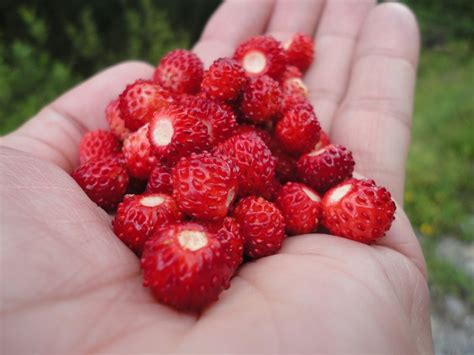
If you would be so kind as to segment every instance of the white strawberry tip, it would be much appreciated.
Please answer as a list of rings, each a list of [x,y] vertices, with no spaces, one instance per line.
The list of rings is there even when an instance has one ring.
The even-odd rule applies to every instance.
[[[325,151],[326,151],[328,147],[329,147],[331,146],[327,146],[322,148],[321,149],[312,151],[313,152],[308,153],[308,156],[315,156],[319,155]]]
[[[293,40],[293,38],[291,38],[291,39],[287,41],[283,44],[283,48],[286,50],[288,50],[291,45],[291,44]]]
[[[252,74],[258,74],[262,72],[265,68],[266,64],[266,58],[265,56],[262,52],[258,51],[250,51],[243,57],[242,64],[243,68],[248,72]]]
[[[308,96],[309,91],[308,90],[307,86],[306,86],[301,78],[289,78],[288,80],[287,78],[287,83],[291,85],[295,85],[300,88],[303,92],[305,96]]]
[[[155,145],[160,146],[164,146],[168,145],[171,141],[173,136],[174,131],[171,118],[163,117],[158,120],[154,126],[153,135],[152,134]]]
[[[165,201],[163,197],[158,195],[153,195],[151,196],[147,196],[140,199],[140,203],[142,206],[149,207],[155,207],[160,205]]]
[[[319,202],[321,201],[320,197],[308,189],[306,188],[302,188],[303,191],[312,201]]]
[[[185,230],[180,232],[178,236],[178,240],[181,246],[185,249],[192,251],[196,251],[206,246],[208,242],[207,238],[206,233],[198,231],[190,230]]]
[[[339,202],[350,190],[352,186],[350,183],[348,183],[333,189],[329,192],[328,200],[329,204],[333,204]]]
[[[226,204],[226,208],[230,208],[229,207],[234,199],[235,195],[235,189],[231,189],[228,194],[227,197]]]

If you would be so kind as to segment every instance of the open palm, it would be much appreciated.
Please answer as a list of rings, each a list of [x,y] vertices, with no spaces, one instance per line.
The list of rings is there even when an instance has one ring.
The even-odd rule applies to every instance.
[[[1,202],[1,341],[3,353],[101,353],[201,352],[236,353],[264,352],[321,353],[432,353],[427,290],[423,257],[409,222],[401,207],[418,49],[418,34],[415,19],[405,7],[397,4],[374,5],[375,1],[357,0],[268,0],[234,0],[223,3],[210,20],[201,39],[194,49],[207,65],[219,57],[232,55],[234,46],[251,36],[267,32],[284,41],[297,31],[315,35],[317,58],[305,77],[319,121],[334,141],[345,145],[353,151],[359,173],[372,178],[389,189],[398,203],[396,220],[389,234],[375,245],[369,246],[327,235],[317,234],[288,238],[279,254],[249,263],[239,269],[230,289],[222,294],[220,300],[199,316],[180,313],[157,303],[141,284],[139,261],[112,233],[109,216],[89,200],[68,174],[77,163],[77,144],[85,131],[106,127],[103,111],[107,103],[119,94],[125,84],[139,78],[151,78],[153,68],[145,63],[128,62],[107,69],[54,101],[18,130],[0,140]]]

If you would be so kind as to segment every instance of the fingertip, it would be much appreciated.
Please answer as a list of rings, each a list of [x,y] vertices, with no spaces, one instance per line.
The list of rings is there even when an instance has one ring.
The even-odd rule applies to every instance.
[[[384,54],[396,53],[397,56],[407,59],[415,68],[417,66],[420,47],[420,33],[416,17],[410,8],[403,4],[395,2],[387,2],[379,5],[373,8],[369,14],[363,27],[360,37],[364,39],[360,44],[357,57],[362,56],[373,51],[375,47]]]

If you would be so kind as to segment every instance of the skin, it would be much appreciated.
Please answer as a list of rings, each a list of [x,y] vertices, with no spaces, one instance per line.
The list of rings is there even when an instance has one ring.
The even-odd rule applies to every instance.
[[[268,32],[284,42],[296,31],[313,35],[316,43],[317,59],[305,77],[318,118],[332,139],[353,151],[359,173],[372,178],[389,189],[398,204],[396,219],[388,235],[371,247],[322,233],[288,238],[279,254],[244,265],[233,280],[231,288],[222,294],[219,301],[200,315],[179,313],[156,302],[142,285],[138,259],[112,234],[109,216],[89,200],[69,175],[77,161],[79,140],[86,131],[107,127],[103,112],[107,103],[118,95],[127,83],[152,76],[153,66],[139,62],[126,62],[107,69],[71,90],[44,108],[21,128],[0,140],[1,202],[1,351],[9,354],[198,352],[233,353],[353,353],[416,354],[433,352],[429,316],[429,300],[424,259],[415,235],[402,207],[406,156],[409,143],[412,105],[420,38],[415,18],[406,7],[392,2],[379,5],[366,0],[300,1],[233,0],[223,3],[210,20],[194,50],[208,66],[214,58],[231,55],[235,46],[250,36]]]

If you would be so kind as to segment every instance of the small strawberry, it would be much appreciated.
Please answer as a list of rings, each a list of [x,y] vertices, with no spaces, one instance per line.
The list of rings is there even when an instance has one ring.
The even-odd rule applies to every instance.
[[[373,180],[366,180],[350,179],[329,190],[324,196],[322,201],[323,217],[322,224],[334,235],[339,236],[365,243],[370,243],[384,236],[386,231],[390,229],[394,216],[396,206],[391,197],[390,193],[383,187],[377,186]]]
[[[224,253],[230,267],[235,271],[243,262],[243,251],[244,239],[241,234],[239,225],[234,218],[227,217],[220,221],[202,221],[201,223],[207,227],[212,232],[216,234],[218,239],[224,247]]]
[[[236,49],[234,53],[234,59],[237,60],[246,71],[249,76],[253,76],[268,75],[274,78],[278,78],[284,70],[286,63],[286,55],[280,43],[271,36],[256,36],[240,44]]]
[[[288,110],[295,109],[303,109],[314,112],[314,108],[305,96],[299,94],[284,92],[282,97],[281,106],[281,110],[282,114],[286,113]]]
[[[276,206],[280,209],[285,219],[286,229],[288,234],[293,235],[309,233],[315,231],[320,222],[321,216],[321,199],[317,193],[308,187],[300,183],[288,182],[279,191],[275,202]]]
[[[313,40],[311,37],[298,33],[297,33],[283,46],[286,50],[287,60],[289,65],[293,65],[299,68],[302,72],[306,71],[311,64],[313,60],[314,54],[314,47]]]
[[[149,128],[149,124],[146,124],[137,131],[130,134],[124,142],[122,150],[125,157],[125,163],[130,174],[139,179],[148,179],[151,172],[158,163],[158,159],[153,153],[152,149],[147,136]]]
[[[173,195],[177,202],[180,209],[189,215],[195,218],[207,220],[223,219],[226,216],[229,208],[236,196],[237,184],[238,181],[235,167],[231,161],[205,152],[200,154],[193,154],[189,157],[183,157],[175,166],[172,173],[173,187]]]
[[[156,155],[163,161],[170,162],[174,162],[183,156],[186,156],[193,152],[199,152],[210,147],[210,139],[207,126],[195,116],[187,114],[185,107],[172,106],[155,113],[149,127],[148,138]]]
[[[99,130],[94,130],[86,133],[82,138],[80,142],[79,149],[79,159],[81,165],[92,159],[96,159],[95,160],[115,155],[120,153],[121,147],[121,143],[111,132],[107,131]]]
[[[242,100],[240,106],[241,111],[247,119],[255,123],[261,123],[272,119],[280,112],[280,102],[282,99],[282,94],[278,82],[267,76],[261,76],[259,77],[250,79],[248,83],[244,87]]]
[[[308,96],[309,91],[307,87],[303,81],[303,76],[301,72],[297,67],[293,66],[287,66],[285,70],[279,80],[281,84],[283,92],[288,95],[299,95],[304,97]]]
[[[279,180],[275,176],[262,192],[260,193],[260,197],[262,197],[266,200],[272,202],[274,202],[277,196],[278,191],[279,191],[282,186]]]
[[[235,101],[239,96],[243,86],[247,80],[247,77],[244,69],[234,60],[230,58],[220,58],[215,61],[204,74],[203,80],[201,84],[201,89],[211,98],[224,101]]]
[[[182,104],[186,108],[186,113],[195,117],[206,125],[208,129],[208,133],[211,141],[211,145],[213,145],[221,142],[232,136],[237,126],[236,116],[231,107],[223,103],[218,103],[206,98],[199,97],[195,97],[187,100],[186,104]]]
[[[246,255],[252,258],[258,258],[271,255],[277,253],[281,248],[285,234],[285,228],[284,219],[279,209],[273,203],[269,202],[262,198],[251,196],[239,201],[233,212],[234,217],[241,227],[241,232],[245,240],[244,250]]]
[[[149,193],[141,195],[126,195],[123,201],[118,206],[116,214],[112,224],[114,232],[130,249],[139,255],[142,253],[143,247],[145,242],[157,226],[160,228],[167,224],[179,222],[183,217],[174,200],[171,196],[164,194],[157,194]]]
[[[239,125],[234,132],[234,136],[246,133],[256,134],[265,144],[268,148],[273,149],[273,145],[275,144],[275,140],[274,139],[271,135],[270,133],[263,129],[252,125]]]
[[[280,148],[275,148],[271,151],[275,159],[276,164],[275,169],[276,176],[280,182],[284,183],[290,181],[294,181],[297,179],[296,168],[296,162],[297,162],[296,158],[290,155],[285,152]]]
[[[159,229],[146,241],[142,256],[141,265],[143,272],[144,286],[150,288],[154,295],[160,302],[180,310],[200,312],[207,306],[218,299],[219,294],[230,286],[229,281],[233,272],[225,255],[226,249],[216,234],[211,232],[205,227],[197,223],[188,222],[170,225]]]
[[[173,185],[172,183],[171,170],[165,165],[159,164],[155,166],[155,167],[150,174],[146,189],[147,192],[158,193],[172,194]]]
[[[126,169],[120,161],[117,156],[112,157],[107,157],[100,159],[96,159],[90,160],[83,164],[73,171],[71,175],[74,179],[89,197],[93,201],[102,208],[109,210],[114,208],[122,199],[126,191],[129,180]]]
[[[290,109],[285,112],[283,116],[276,125],[275,132],[275,136],[280,143],[282,148],[291,154],[298,155],[311,151],[314,146],[318,142],[321,128],[314,112],[301,107],[302,108]]]
[[[238,192],[240,196],[259,194],[266,190],[267,186],[273,179],[275,172],[275,162],[270,150],[260,138],[255,133],[244,133],[232,137],[226,141],[218,145],[214,150],[215,155],[222,156],[227,159],[231,159],[238,169],[239,179],[239,185]]]
[[[106,108],[105,113],[106,119],[109,125],[111,131],[120,141],[124,141],[128,136],[131,132],[126,126],[125,128],[125,123],[121,115],[119,104],[120,104],[120,100],[117,98],[109,103]]]
[[[124,121],[126,127],[132,131],[135,131],[147,123],[150,122],[155,111],[169,106],[173,101],[172,95],[157,84],[148,80],[138,80],[130,85],[129,84],[119,97],[120,103],[119,102],[120,114]]]
[[[200,87],[203,76],[203,65],[200,59],[193,53],[187,50],[181,49],[177,49],[170,52],[163,57],[155,70],[153,78],[155,82],[159,83],[163,87],[175,93],[182,94],[194,94],[199,92]]]
[[[319,192],[323,192],[342,181],[351,177],[355,164],[351,152],[341,145],[335,145],[331,144],[318,151],[313,151],[309,153],[302,155],[299,159],[297,163],[298,176],[303,182]]]
[[[325,132],[325,131],[321,129],[320,132],[320,136],[318,141],[312,150],[314,151],[318,151],[327,146],[331,144],[329,136]]]

